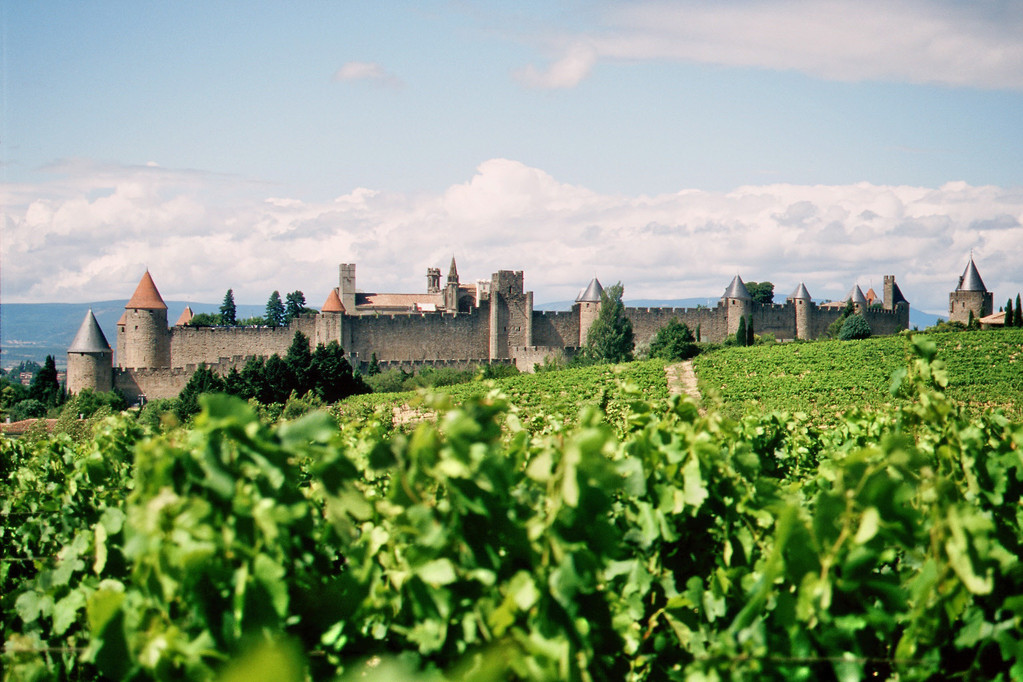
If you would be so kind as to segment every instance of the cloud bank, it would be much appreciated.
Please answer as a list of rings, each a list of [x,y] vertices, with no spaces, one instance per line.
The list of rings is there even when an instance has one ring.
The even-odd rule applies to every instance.
[[[600,16],[600,25],[593,30],[549,36],[544,49],[551,56],[547,67],[528,66],[514,74],[526,86],[549,89],[574,87],[602,60],[673,60],[717,65],[798,71],[829,80],[850,81],[877,80],[1016,90],[1023,89],[1023,12],[1017,2],[958,2],[954,0],[816,0],[811,3],[794,0],[736,0],[709,3],[696,0],[676,2],[644,1],[611,6]]]
[[[628,298],[718,297],[736,272],[748,280],[772,280],[783,297],[802,280],[816,298],[841,298],[854,283],[879,289],[884,274],[894,274],[915,308],[941,313],[972,249],[986,283],[1000,303],[1023,288],[1017,255],[1023,240],[1023,190],[952,182],[937,188],[864,184],[842,186],[765,185],[740,187],[728,192],[683,191],[649,196],[608,195],[561,182],[541,170],[504,158],[483,162],[470,178],[437,194],[410,195],[358,188],[327,202],[309,202],[297,197],[272,196],[265,185],[237,178],[148,166],[103,166],[79,160],[51,168],[52,180],[38,184],[9,184],[4,188],[3,295],[7,302],[80,302],[128,297],[147,266],[165,298],[216,303],[230,287],[240,303],[263,303],[272,291],[303,290],[312,306],[319,306],[336,282],[340,262],[358,263],[358,287],[370,291],[422,291],[426,267],[445,267],[454,254],[464,282],[487,277],[498,269],[525,270],[527,288],[536,291],[536,302],[570,300],[595,275],[607,284],[622,280]]]

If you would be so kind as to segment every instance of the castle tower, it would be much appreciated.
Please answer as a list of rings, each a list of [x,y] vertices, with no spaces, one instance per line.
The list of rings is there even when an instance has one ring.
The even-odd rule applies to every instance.
[[[427,268],[427,287],[426,292],[433,294],[440,293],[440,268]]]
[[[949,313],[950,313],[949,321],[968,324],[971,311],[975,320],[993,313],[993,293],[988,291],[978,272],[972,256],[963,274],[960,278],[956,290],[950,293]]]
[[[345,309],[336,290],[331,289],[325,302],[316,318],[314,339],[311,340],[314,348],[321,343],[325,345],[332,341],[336,341],[344,347],[342,336],[343,317]]]
[[[454,256],[453,256],[450,265],[446,285],[444,292],[444,303],[445,307],[448,312],[457,312],[458,308],[458,299],[459,279]]]
[[[790,297],[786,300],[792,302],[795,308],[795,337],[798,339],[811,339],[810,313],[812,304],[812,299],[804,283],[802,281]]]
[[[532,346],[532,294],[524,291],[524,279],[522,271],[500,270],[492,275],[489,307],[489,358],[493,360],[510,358],[512,347]]]
[[[187,326],[192,319],[194,315],[192,310],[187,304],[178,319],[175,323],[175,326]]]
[[[847,301],[851,301],[857,314],[862,314],[868,306],[868,302],[859,285],[854,285],[845,300]]]
[[[91,309],[87,313],[67,352],[67,389],[69,393],[76,394],[87,388],[96,391],[106,392],[113,389],[113,352]]]
[[[341,264],[339,269],[340,271],[338,296],[347,313],[353,315],[357,314],[355,297],[356,291],[356,268],[355,264]]]
[[[727,324],[727,335],[734,335],[739,329],[739,320],[751,314],[753,301],[741,277],[737,274],[725,291],[721,299],[726,308]]]
[[[118,325],[118,348],[124,352],[117,358],[119,366],[125,368],[167,368],[171,366],[170,347],[170,333],[167,322],[167,308],[147,269],[133,295],[125,307],[124,323]],[[120,338],[123,334],[123,344]]]
[[[908,308],[909,304],[908,300],[905,298],[896,282],[894,275],[886,275],[884,278],[884,295],[883,308],[886,310],[895,310],[901,304]]]
[[[600,305],[603,292],[603,288],[597,278],[593,278],[586,289],[577,297],[576,302],[579,306],[579,329],[580,333],[579,344],[580,348],[586,345],[588,333],[590,328],[599,315]]]

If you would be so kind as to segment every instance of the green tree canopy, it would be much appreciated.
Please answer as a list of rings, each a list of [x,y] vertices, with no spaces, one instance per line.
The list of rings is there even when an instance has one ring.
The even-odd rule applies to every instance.
[[[699,350],[695,343],[695,336],[688,326],[677,318],[672,317],[667,324],[658,331],[650,345],[650,355],[668,360],[683,360],[693,357],[698,354]]]
[[[774,296],[774,284],[768,280],[763,282],[746,282],[745,285],[754,302],[762,304],[772,304]]]
[[[284,304],[279,293],[276,289],[271,295],[266,305],[265,317],[267,325],[271,327],[277,327],[286,325],[286,312]]]
[[[187,326],[205,327],[206,326],[219,326],[222,324],[220,314],[202,313],[195,313],[187,323]]]
[[[632,322],[625,316],[625,308],[621,298],[625,287],[619,282],[614,285],[606,288],[601,295],[600,311],[597,318],[591,326],[587,335],[587,346],[586,353],[598,361],[616,363],[632,360],[634,341]]]
[[[237,312],[232,289],[228,289],[226,293],[222,304],[220,307],[220,312],[221,324],[227,326],[232,326],[236,325],[236,312]]]
[[[1015,326],[1015,316],[1014,316],[1012,299],[1009,298],[1006,304],[1004,311],[1004,327],[1011,327]]]
[[[286,301],[285,324],[289,323],[293,319],[298,316],[306,310],[305,304],[306,302],[303,291],[297,290],[286,295]]]
[[[176,413],[182,421],[199,412],[198,396],[204,393],[223,392],[225,388],[224,381],[204,363],[200,364],[179,395]]]
[[[849,340],[864,339],[870,337],[872,332],[867,322],[862,315],[854,314],[845,319],[837,337],[841,340]]]

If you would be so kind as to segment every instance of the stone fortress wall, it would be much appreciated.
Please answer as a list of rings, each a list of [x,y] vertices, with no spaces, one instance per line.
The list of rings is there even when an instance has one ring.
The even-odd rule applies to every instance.
[[[473,285],[461,285],[453,259],[446,286],[441,286],[439,268],[429,268],[425,294],[367,294],[357,291],[355,264],[341,264],[339,286],[330,292],[321,312],[302,315],[286,327],[195,327],[166,324],[166,308],[147,271],[118,326],[116,366],[112,372],[112,383],[131,399],[175,397],[201,362],[222,374],[242,368],[249,358],[285,354],[297,330],[308,336],[311,347],[334,340],[342,345],[355,368],[364,368],[375,354],[380,368],[463,367],[494,362],[513,362],[524,372],[548,358],[570,358],[586,341],[587,332],[599,313],[600,283],[594,280],[569,311],[534,311],[532,292],[525,290],[523,271],[501,270]],[[752,319],[757,334],[771,333],[779,340],[820,338],[842,311],[841,307],[814,304],[805,290],[781,304],[754,304],[738,275],[716,306],[691,308],[647,307],[624,310],[632,323],[637,347],[647,346],[658,331],[673,317],[685,322],[703,341],[720,342],[738,329],[740,318]],[[857,305],[875,334],[892,334],[909,327],[909,307],[891,276],[886,276],[884,307]],[[78,353],[74,381],[69,370],[69,387],[91,386],[106,391],[109,373],[90,365],[103,362]]]

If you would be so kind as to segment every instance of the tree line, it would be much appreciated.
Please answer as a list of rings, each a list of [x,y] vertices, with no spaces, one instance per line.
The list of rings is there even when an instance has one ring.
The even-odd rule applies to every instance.
[[[372,392],[360,375],[354,372],[337,340],[318,344],[315,350],[310,350],[308,338],[301,332],[296,332],[287,352],[283,358],[276,354],[267,358],[251,357],[242,369],[233,368],[222,377],[204,364],[199,366],[179,395],[175,411],[183,420],[199,411],[198,395],[205,393],[226,393],[266,405],[285,402],[292,396],[301,397],[312,394],[328,405],[351,395]]]
[[[196,313],[187,324],[191,326],[268,326],[272,328],[288,326],[292,320],[302,314],[316,312],[316,310],[306,306],[306,300],[303,292],[299,290],[288,293],[283,300],[278,290],[273,291],[267,302],[264,315],[239,319],[237,315],[237,308],[234,298],[233,290],[228,288],[218,313]]]

